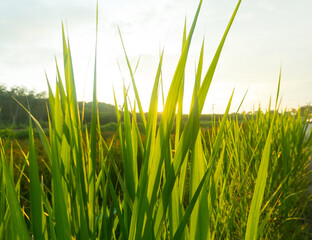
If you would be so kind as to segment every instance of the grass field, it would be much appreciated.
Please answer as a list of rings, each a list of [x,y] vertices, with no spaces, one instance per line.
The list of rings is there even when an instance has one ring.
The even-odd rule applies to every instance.
[[[201,129],[200,117],[211,82],[227,35],[240,5],[239,1],[209,68],[203,70],[204,44],[201,51],[196,71],[192,102],[188,118],[183,128],[181,127],[184,86],[184,72],[192,37],[201,5],[201,0],[189,33],[184,28],[183,49],[173,77],[160,122],[156,121],[158,97],[161,91],[161,73],[163,54],[160,58],[147,116],[143,111],[133,72],[122,40],[124,51],[134,91],[136,104],[130,104],[126,87],[124,87],[123,122],[115,99],[117,126],[109,126],[110,129],[117,127],[115,137],[102,137],[98,114],[96,89],[97,85],[95,56],[94,85],[91,126],[89,130],[83,126],[78,107],[70,48],[63,29],[64,80],[58,70],[55,92],[49,87],[49,99],[50,113],[48,135],[44,131],[38,121],[30,115],[27,147],[20,147],[17,154],[9,139],[0,139],[0,239],[215,239],[311,239],[311,211],[311,196],[308,192],[309,178],[309,164],[312,148],[312,137],[306,137],[308,115],[293,114],[279,109],[279,90],[281,75],[278,83],[276,99],[266,111],[260,111],[241,121],[229,117],[232,95],[221,121],[211,123],[210,129]],[[140,112],[140,132],[136,111]],[[38,137],[34,137],[33,125],[36,130]]]

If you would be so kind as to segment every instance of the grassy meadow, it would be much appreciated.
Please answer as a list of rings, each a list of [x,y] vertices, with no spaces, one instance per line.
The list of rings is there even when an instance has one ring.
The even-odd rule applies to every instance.
[[[225,41],[240,5],[239,0],[208,69],[203,69],[204,43],[199,55],[190,110],[186,121],[182,121],[185,67],[192,38],[201,6],[201,0],[189,32],[184,28],[181,53],[159,121],[157,100],[162,93],[161,75],[163,52],[160,57],[147,114],[143,111],[133,72],[121,34],[121,39],[135,96],[134,104],[130,102],[126,86],[118,91],[124,92],[124,101],[120,104],[114,98],[117,123],[104,127],[100,125],[97,98],[96,53],[93,86],[92,118],[90,127],[86,127],[77,101],[70,46],[63,29],[64,79],[58,69],[54,93],[48,80],[49,98],[48,130],[43,128],[26,106],[21,106],[29,115],[28,138],[19,141],[0,137],[0,239],[174,239],[312,239],[311,194],[308,190],[310,182],[309,162],[312,154],[312,135],[307,135],[309,114],[291,113],[280,109],[279,86],[283,80],[277,79],[277,91],[276,98],[267,110],[259,111],[240,120],[234,114],[229,114],[233,93],[222,117],[209,122],[209,128],[202,128],[200,118],[208,91]],[[106,136],[107,128],[117,130]],[[120,112],[119,105],[124,106]]]

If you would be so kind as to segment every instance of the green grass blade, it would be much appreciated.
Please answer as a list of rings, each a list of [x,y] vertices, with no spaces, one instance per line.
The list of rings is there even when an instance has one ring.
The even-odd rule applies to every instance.
[[[60,92],[60,96],[62,107],[63,112],[65,112],[67,104],[65,89],[63,84],[62,81],[58,65],[57,61],[54,62],[56,62],[57,78],[57,84]]]
[[[198,99],[199,104],[199,108],[200,112],[202,111],[206,97],[208,91],[214,74],[220,55],[227,36],[235,17],[240,5],[241,1],[242,0],[239,0],[234,11],[225,31],[220,43],[209,68],[205,76],[199,92],[199,101]]]
[[[208,198],[202,193],[198,201],[195,206],[192,214],[190,218],[190,238],[193,239],[197,238],[200,239],[207,239],[209,230],[208,221],[209,223],[208,208]],[[196,190],[206,170],[207,166],[202,144],[202,137],[201,132],[199,132],[191,155],[190,178],[190,182],[189,195],[191,199],[194,195]],[[204,41],[203,41],[197,70],[192,99],[192,106],[196,97],[195,95],[199,90],[202,70],[203,60],[204,45]]]
[[[221,51],[230,28],[236,14],[241,1],[239,1],[234,12],[225,32],[219,46],[205,77],[202,85],[199,91],[198,102],[199,109],[199,113],[201,112],[203,107],[208,90],[215,70]],[[174,182],[175,178],[174,176],[173,182],[168,184],[168,192],[165,192],[166,188],[167,182],[164,188],[164,193],[165,198],[162,199],[158,208],[160,210],[159,214],[156,218],[156,231],[159,232],[160,222],[162,222],[163,217],[159,217],[164,215],[164,210],[166,209],[166,205],[167,200],[165,200],[171,189],[171,184]],[[175,170],[171,172],[176,175],[180,168],[182,160],[182,156],[185,156],[186,152],[184,151],[189,148],[185,145],[191,146],[190,142],[186,140],[183,144],[184,146],[184,150],[182,146],[181,152],[177,151],[176,155],[178,160],[174,162],[175,166],[174,167]],[[191,132],[185,133],[185,132],[190,131],[191,127],[186,126],[184,132],[188,140],[193,139]],[[197,133],[195,129],[195,139],[190,141],[196,141]],[[191,112],[189,119],[193,117]],[[178,154],[182,154],[179,157]],[[219,142],[221,139],[221,135],[220,137]]]
[[[261,161],[257,177],[256,184],[252,200],[251,206],[249,211],[248,218],[246,233],[245,238],[247,240],[252,240],[257,239],[258,231],[259,220],[261,211],[261,207],[263,199],[264,192],[266,185],[267,178],[268,172],[268,168],[270,157],[270,153],[272,138],[272,133],[273,131],[274,119],[271,124],[271,126],[265,145],[262,155]]]
[[[194,84],[194,88],[196,86],[199,88],[195,91],[199,91],[201,82],[201,78],[203,65],[204,49],[204,41],[203,39],[200,55],[198,65],[196,70],[196,74],[195,81],[198,82]],[[190,109],[194,103],[194,97],[195,89],[193,89],[193,93],[191,102],[191,106]]]
[[[134,77],[134,76],[129,60],[126,51],[122,37],[119,27],[118,28],[119,34],[121,41],[124,52],[128,67],[130,74],[133,87],[135,94],[135,95],[141,116],[143,124],[144,132],[146,128],[146,121],[145,116],[141,103],[138,92],[135,82]]]
[[[122,239],[129,239],[128,236],[128,232],[126,227],[124,218],[121,211],[120,206],[116,192],[109,176],[108,171],[104,165],[104,167],[105,173],[108,180],[108,182],[109,190],[110,190],[113,201],[114,206],[118,216],[122,235]]]
[[[133,202],[134,200],[136,191],[137,173],[137,165],[133,158],[133,143],[132,141],[131,130],[130,113],[128,109],[126,90],[124,87],[124,124],[125,144],[124,146],[125,150],[125,154],[123,155],[124,165],[125,182],[130,195],[132,199]]]
[[[0,168],[0,224],[2,228],[2,230],[0,236],[4,233],[3,232],[5,221],[4,222],[5,215],[7,211],[6,206],[5,188],[5,186],[3,172],[3,168],[1,163]],[[2,239],[1,236],[0,239]],[[0,140],[1,142],[1,137]]]
[[[111,159],[111,162],[110,163],[113,168],[114,171],[117,176],[117,180],[119,181],[122,191],[124,195],[124,198],[130,208],[131,212],[133,209],[133,202],[128,191],[119,171],[117,166],[113,157],[110,153],[112,145],[111,144],[109,148],[104,141],[105,140],[101,141],[104,143],[104,147],[108,153],[107,152],[107,156]]]
[[[169,224],[170,237],[173,238],[173,234],[176,230],[181,217],[184,210],[182,202],[180,198],[180,192],[178,191],[183,191],[184,186],[179,187],[178,181],[176,181],[172,191],[169,206],[168,212]],[[183,100],[184,91],[185,77],[184,73],[182,80],[181,89],[180,87],[177,107],[176,122],[175,137],[175,150],[177,148],[180,138],[182,127]],[[171,164],[172,158],[172,152],[168,150],[165,166],[169,168]],[[185,21],[183,33],[182,48],[182,52],[186,41],[186,19]],[[181,175],[181,178],[185,178],[185,176]]]
[[[74,77],[72,61],[70,48],[69,43],[67,45],[65,40],[64,27],[63,29],[63,41],[64,61],[65,81],[67,97],[67,114],[65,114],[65,121],[68,125],[70,138],[70,154],[71,158],[76,165],[74,170],[75,174],[76,181],[75,186],[77,200],[79,204],[77,204],[77,212],[79,216],[79,222],[78,220],[79,227],[76,228],[80,235],[80,237],[85,239],[89,238],[88,213],[87,203],[88,199],[86,185],[87,187],[87,177],[86,166],[84,165],[82,139],[81,125],[80,120]]]
[[[176,118],[176,122],[175,141],[175,148],[176,150],[180,137],[181,131],[181,127],[183,108],[183,100],[184,90],[185,74],[183,74],[182,82],[180,90],[179,89],[178,106]],[[182,52],[186,42],[186,19],[185,21],[183,33],[182,50]]]
[[[204,174],[207,167],[205,156],[203,150],[202,142],[202,137],[201,132],[199,132],[191,155],[190,178],[189,196],[192,198]],[[209,232],[209,227],[207,223],[209,216],[207,216],[208,212],[208,198],[201,194],[200,198],[196,204],[190,219],[190,238],[195,240],[195,237],[205,239],[207,238],[207,229]],[[192,99],[191,106],[192,107],[194,103],[195,95],[199,90],[202,70],[203,63],[204,41],[203,41],[196,73],[196,77],[194,87]]]
[[[279,97],[280,90],[281,76],[281,69],[280,67],[279,77],[278,86],[276,100],[275,110],[277,110]]]
[[[6,231],[8,227],[9,221],[9,209],[7,209],[3,217],[3,219],[0,224],[0,239],[4,239],[4,235],[6,234]],[[4,196],[4,193],[3,194]],[[5,197],[4,198],[5,200]]]
[[[156,140],[156,146],[154,152],[149,160],[152,167],[150,170],[145,164],[140,175],[140,181],[139,185],[143,189],[138,190],[139,194],[138,201],[135,201],[131,224],[133,224],[130,230],[130,238],[142,239],[142,236],[145,220],[147,225],[145,229],[146,238],[150,237],[151,231],[150,233],[152,223],[150,220],[146,221],[145,214],[144,212],[148,211],[147,216],[148,218],[152,219],[152,214],[153,210],[151,206],[155,206],[157,190],[159,186],[160,176],[163,158],[167,150],[166,144],[170,136],[171,131],[175,115],[175,112],[179,94],[179,90],[181,86],[188,53],[190,45],[191,39],[193,35],[198,16],[202,2],[201,0],[196,12],[190,32],[183,50],[171,84],[160,123]],[[148,174],[150,178],[146,178]]]
[[[208,233],[210,229],[209,222],[210,216],[207,214],[209,213],[208,208],[208,199],[205,193],[201,193],[197,202],[194,207],[193,212],[190,219],[190,239],[208,239]],[[200,183],[202,178],[204,175],[207,168],[206,158],[205,157],[201,140],[202,140],[201,132],[199,132],[196,141],[191,157],[190,176],[190,200],[195,194],[196,190]]]
[[[146,164],[150,155],[151,152],[153,152],[153,148],[154,144],[152,144],[155,138],[156,133],[157,121],[157,111],[158,101],[159,83],[160,79],[161,71],[163,57],[163,53],[162,51],[160,58],[156,75],[153,88],[152,94],[151,96],[149,110],[147,118],[146,133],[145,148],[143,158],[143,164]]]
[[[56,236],[54,222],[54,218],[52,208],[46,194],[45,193],[43,188],[41,188],[41,194],[43,202],[45,206],[45,208],[48,214],[49,228],[49,238],[55,240],[57,239]]]
[[[38,167],[35,148],[34,141],[33,131],[32,126],[31,119],[30,117],[29,128],[29,167],[30,189],[30,198],[31,214],[31,218],[32,228],[34,236],[34,239],[43,239],[42,224],[43,219],[42,218],[43,213],[42,212],[42,206],[41,189],[39,179]]]
[[[10,175],[9,170],[8,164],[6,159],[4,149],[1,141],[0,143],[1,159],[3,171],[3,175],[6,187],[7,195],[8,202],[10,210],[10,224],[14,227],[15,231],[14,232],[16,236],[20,239],[30,239],[25,221],[24,220],[22,212],[19,204],[17,195],[15,191],[14,184],[14,183]]]
[[[96,18],[96,38],[95,51],[94,70],[93,93],[92,111],[91,124],[91,158],[89,161],[89,179],[88,177],[89,183],[89,190],[88,195],[89,197],[88,202],[89,210],[88,208],[89,220],[89,227],[91,234],[92,239],[95,239],[95,201],[96,195],[95,197],[96,192],[95,187],[95,180],[96,172],[95,174],[96,162],[96,141],[97,141],[96,137],[97,117],[98,116],[97,109],[97,77],[97,46],[98,24],[98,5],[97,3]]]
[[[52,179],[53,183],[52,188],[54,202],[53,200],[53,209],[55,217],[56,225],[55,230],[56,228],[57,239],[70,239],[71,231],[65,202],[65,198],[62,186],[61,173],[59,162],[59,150],[57,146],[56,136],[53,130],[51,133],[51,138],[52,160],[53,158],[52,167]]]
[[[229,101],[225,114],[224,114],[216,140],[214,144],[213,150],[209,161],[208,162],[209,164],[206,171],[199,184],[190,202],[189,206],[188,206],[176,232],[173,239],[180,239],[181,237],[185,227],[196,203],[202,189],[206,180],[210,178],[212,174],[212,170],[216,160],[216,155],[221,145],[221,142],[223,134],[225,130],[225,126],[230,108],[233,96],[233,92]],[[196,102],[196,97],[195,99],[195,104]]]

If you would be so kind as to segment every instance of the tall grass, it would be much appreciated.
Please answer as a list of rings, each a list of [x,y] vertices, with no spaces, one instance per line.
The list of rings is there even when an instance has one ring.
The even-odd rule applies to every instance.
[[[162,53],[158,65],[147,118],[143,111],[132,68],[127,55],[125,45],[120,35],[135,95],[135,104],[131,107],[126,88],[122,89],[124,93],[123,112],[119,111],[116,97],[115,102],[118,125],[117,136],[121,150],[121,159],[115,159],[111,151],[116,139],[106,143],[101,134],[97,105],[96,73],[97,61],[95,56],[93,100],[91,130],[83,127],[78,108],[70,47],[63,30],[63,45],[65,78],[63,82],[57,65],[56,91],[52,92],[49,82],[49,135],[46,136],[39,123],[30,113],[29,136],[29,152],[24,154],[25,161],[15,177],[13,172],[14,160],[13,154],[7,159],[10,143],[0,139],[1,160],[0,171],[0,239],[99,239],[259,239],[288,238],[307,239],[311,237],[307,224],[306,208],[311,201],[311,196],[307,196],[308,174],[308,163],[311,152],[311,137],[305,138],[306,125],[300,115],[295,116],[286,112],[278,113],[278,93],[274,114],[269,109],[263,114],[260,109],[256,114],[245,116],[243,123],[228,118],[232,95],[220,123],[207,130],[200,129],[199,118],[225,41],[241,2],[238,2],[209,68],[203,73],[204,43],[201,50],[197,68],[190,111],[185,127],[181,129],[185,68],[189,49],[202,2],[200,2],[188,35],[185,26],[181,55],[174,74],[159,125],[157,121],[157,106],[161,83]],[[32,123],[36,128],[45,150],[49,175],[39,176]],[[30,187],[30,210],[23,206],[20,195],[20,180],[27,177]],[[143,134],[141,135],[135,113],[137,106],[143,125]],[[175,137],[170,136],[175,122]],[[44,183],[51,178],[51,187]],[[122,162],[122,171],[118,161]]]

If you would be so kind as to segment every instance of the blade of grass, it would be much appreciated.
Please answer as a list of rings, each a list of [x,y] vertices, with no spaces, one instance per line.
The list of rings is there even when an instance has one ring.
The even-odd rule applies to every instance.
[[[59,149],[57,149],[56,138],[54,131],[51,131],[50,136],[51,136],[51,140],[52,158],[53,159],[52,166],[52,179],[53,183],[52,188],[54,202],[53,200],[53,210],[55,215],[56,227],[55,227],[58,240],[59,239],[70,239],[71,234],[68,216],[67,215],[67,211],[65,201],[65,197],[63,192],[61,176],[61,173],[58,160],[59,158],[58,153],[59,155]]]
[[[91,158],[89,161],[89,191],[88,193],[89,199],[88,203],[89,207],[88,211],[89,215],[89,227],[91,235],[91,239],[95,239],[95,198],[96,198],[95,193],[96,193],[95,188],[95,184],[96,184],[95,180],[96,154],[96,135],[97,117],[98,113],[97,112],[98,107],[97,106],[97,78],[96,80],[97,74],[97,46],[98,24],[98,5],[97,3],[96,14],[96,39],[95,48],[94,71],[93,94],[92,110],[91,125]]]
[[[249,211],[248,218],[246,233],[245,239],[248,240],[252,240],[257,238],[258,230],[258,226],[261,209],[262,202],[267,179],[267,171],[269,163],[270,157],[270,153],[272,137],[272,126],[267,137],[266,143],[263,152],[259,169],[255,188],[250,209]],[[273,127],[273,123],[272,121],[272,125]]]
[[[156,140],[156,144],[154,154],[151,155],[150,162],[153,168],[149,169],[145,164],[140,175],[140,185],[141,189],[138,190],[139,194],[138,199],[134,204],[134,212],[132,216],[130,232],[130,238],[142,239],[145,221],[147,225],[145,229],[147,238],[150,237],[151,232],[147,233],[151,227],[152,221],[146,221],[145,215],[148,219],[152,219],[153,206],[155,206],[157,192],[159,185],[162,162],[168,147],[166,144],[169,139],[175,115],[175,112],[179,94],[178,91],[181,85],[191,40],[195,27],[202,2],[201,0],[196,12],[192,26],[177,67],[171,84],[160,123]],[[147,212],[147,215],[144,213]]]
[[[172,191],[168,210],[169,226],[170,237],[172,238],[173,234],[176,230],[181,217],[184,211],[184,207],[180,198],[180,193],[179,191],[183,192],[184,185],[180,188],[177,180]],[[182,124],[183,102],[184,89],[185,79],[185,73],[182,79],[181,89],[180,87],[177,107],[176,122],[175,137],[175,149],[177,149],[182,129]],[[165,165],[166,173],[167,174],[172,161],[172,155],[171,146],[170,146],[167,154],[166,161]],[[182,52],[186,41],[186,18],[185,20],[183,33],[182,46]],[[187,163],[186,161],[183,168],[186,168]],[[185,179],[185,175],[181,175],[181,178]]]
[[[258,234],[259,220],[261,212],[261,208],[268,175],[268,168],[270,159],[271,151],[271,145],[274,126],[277,115],[277,106],[279,94],[281,79],[281,70],[280,72],[276,100],[276,104],[273,119],[272,119],[268,135],[265,144],[262,155],[260,166],[258,171],[255,189],[254,191],[250,209],[249,211],[247,225],[245,239],[248,240],[252,240],[257,238]],[[270,106],[269,109],[270,111]]]
[[[32,228],[34,236],[34,239],[43,239],[42,224],[42,206],[41,189],[39,179],[38,167],[35,148],[33,132],[31,120],[31,117],[29,120],[29,158],[28,156],[29,163],[29,167],[30,189],[30,198],[31,214],[31,218]]]
[[[118,30],[122,45],[124,52],[128,67],[130,74],[133,87],[135,94],[135,95],[141,116],[142,119],[144,132],[145,132],[146,126],[146,121],[145,116],[141,103],[138,92],[134,78],[133,72],[128,58],[124,44],[120,30],[119,26],[118,29]]]
[[[223,47],[227,36],[233,22],[238,10],[241,3],[241,0],[239,0],[234,11],[225,31],[213,59],[207,72],[202,83],[201,87],[199,91],[198,101],[199,105],[199,111],[201,114],[204,105],[207,94],[214,74],[219,58]]]
[[[25,221],[24,220],[23,216],[18,200],[15,190],[13,181],[10,175],[9,170],[8,164],[6,159],[4,150],[1,140],[0,142],[1,160],[2,162],[3,174],[7,192],[8,203],[10,208],[10,224],[14,227],[16,236],[20,238],[21,239],[30,239]]]
[[[223,46],[227,35],[232,24],[239,7],[241,1],[239,1],[230,20],[216,53],[208,70],[198,94],[198,101],[199,113],[201,113],[205,100],[212,78]],[[181,164],[183,158],[179,156],[177,161],[174,162],[174,171],[172,171],[172,180],[174,181],[168,184],[168,191],[166,188],[167,181],[163,191],[165,198],[163,198],[159,205],[158,209],[161,209],[158,216],[157,216],[155,225],[156,227],[156,232],[159,233],[159,228],[163,218],[167,204],[166,195],[168,195],[171,189],[171,185],[175,181],[175,177],[180,168]],[[183,143],[184,147],[184,150],[182,146],[181,152],[176,151],[182,156],[186,154],[185,151],[191,144],[187,140]],[[191,128],[186,126],[183,134],[186,134],[186,139],[192,139],[191,135],[194,135],[190,133],[185,133],[186,130],[191,132]],[[194,143],[197,136],[197,133],[195,129],[195,138]],[[193,117],[191,112],[189,119]],[[168,192],[165,192],[166,189]],[[161,204],[165,204],[164,206]],[[191,122],[194,120],[190,121]],[[189,120],[187,123],[188,124]]]
[[[224,131],[227,118],[230,108],[234,92],[233,92],[229,101],[225,114],[224,114],[216,140],[214,144],[213,151],[210,160],[207,162],[209,163],[207,169],[198,186],[190,202],[189,206],[188,206],[176,232],[173,239],[180,239],[181,236],[188,221],[202,189],[206,180],[211,178],[213,166],[215,165],[216,157],[217,152],[220,147],[221,142]],[[197,100],[195,97],[195,104]]]

